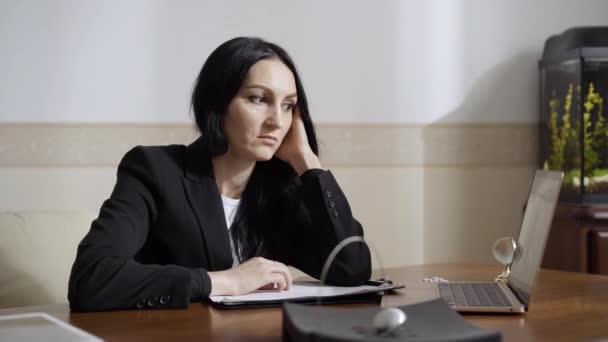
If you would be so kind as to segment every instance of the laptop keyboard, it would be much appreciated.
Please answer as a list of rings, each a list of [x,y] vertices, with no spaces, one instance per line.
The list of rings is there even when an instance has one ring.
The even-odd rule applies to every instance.
[[[455,283],[445,282],[443,283],[438,283],[440,295],[449,305],[467,307],[508,307],[513,306],[498,284],[494,282],[476,283]]]

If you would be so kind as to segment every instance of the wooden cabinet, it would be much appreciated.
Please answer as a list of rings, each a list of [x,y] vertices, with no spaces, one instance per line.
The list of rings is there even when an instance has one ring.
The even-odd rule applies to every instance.
[[[557,206],[550,234],[548,239],[542,266],[543,268],[587,273],[608,274],[608,204],[575,204],[561,203]]]
[[[595,229],[590,232],[590,273],[603,274],[608,275],[608,229],[601,230]]]

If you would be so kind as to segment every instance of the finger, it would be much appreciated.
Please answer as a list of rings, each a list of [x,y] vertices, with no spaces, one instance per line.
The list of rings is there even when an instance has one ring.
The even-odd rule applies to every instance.
[[[291,275],[291,271],[290,273],[289,268],[287,268],[287,289],[290,289],[291,288],[291,284],[293,284],[293,277]]]
[[[293,280],[292,275],[289,269],[290,268],[286,266],[287,270],[288,271],[284,274],[286,275],[287,289],[290,289],[293,282]]]
[[[258,263],[267,263],[271,261],[271,260],[261,257],[257,256],[259,257],[255,257],[251,259],[249,260],[251,260]]]
[[[285,290],[287,285],[285,279],[285,277],[280,273],[270,273],[266,278],[267,283],[276,283],[277,285],[277,290],[281,291]]]
[[[276,261],[271,261],[271,262],[269,265],[269,266],[273,272],[287,272],[289,271],[287,266],[284,264],[280,262]]]
[[[278,287],[277,283],[269,283],[259,288],[259,290],[274,290],[278,289]]]
[[[292,125],[294,127],[304,127],[304,125],[301,114],[299,111],[293,116]]]
[[[282,282],[284,285],[280,290],[289,289],[293,281],[291,274],[288,267],[284,264],[280,262],[271,260],[270,259],[266,259],[262,257],[257,257],[249,260],[254,260],[265,268],[267,272],[278,274],[282,275]],[[263,289],[268,289],[266,288],[272,289],[267,285],[265,285],[260,288]]]
[[[271,271],[273,272],[282,274],[284,277],[287,288],[287,289],[291,287],[292,281],[292,277],[288,267],[284,264],[279,262],[274,262],[271,266]]]
[[[268,265],[272,265],[278,262],[273,260],[272,260],[261,257],[257,257],[260,261],[261,262]]]
[[[249,259],[238,265],[239,266],[247,265],[249,264],[253,264],[264,263],[266,259],[265,259],[261,257],[254,257],[250,259]]]

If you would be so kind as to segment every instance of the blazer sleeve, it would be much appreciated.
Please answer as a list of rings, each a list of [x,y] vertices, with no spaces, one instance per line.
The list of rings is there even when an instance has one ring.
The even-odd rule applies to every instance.
[[[138,263],[134,257],[147,239],[149,227],[157,215],[158,200],[162,195],[162,188],[147,152],[144,147],[136,147],[127,153],[119,165],[117,173],[117,182],[111,196],[102,205],[99,216],[92,224],[90,230],[78,246],[76,258],[72,268],[69,282],[68,297],[71,309],[75,311],[95,311],[142,308],[185,308],[189,304],[191,287],[191,269],[175,265],[151,265]]]
[[[316,278],[320,278],[323,266],[327,258],[336,245],[346,238],[353,236],[364,236],[362,225],[353,217],[348,201],[331,172],[313,168],[302,175],[295,191],[295,198],[284,202],[292,203],[291,208],[287,210],[282,223],[283,227],[288,234],[283,235],[281,246],[286,247],[282,254],[286,256],[287,263]],[[368,280],[371,275],[371,257],[367,244],[360,242],[353,242],[343,247],[331,264],[328,272],[326,281],[335,285],[350,286],[360,285]]]

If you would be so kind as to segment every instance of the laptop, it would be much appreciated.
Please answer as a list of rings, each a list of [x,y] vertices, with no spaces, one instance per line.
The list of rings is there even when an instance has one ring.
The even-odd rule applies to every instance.
[[[455,311],[467,312],[523,313],[527,311],[537,274],[542,262],[544,252],[560,191],[564,172],[554,171],[536,170],[530,192],[518,238],[518,245],[514,254],[510,272],[507,281],[479,282],[456,281],[433,283],[436,287],[437,295],[441,296]]]

